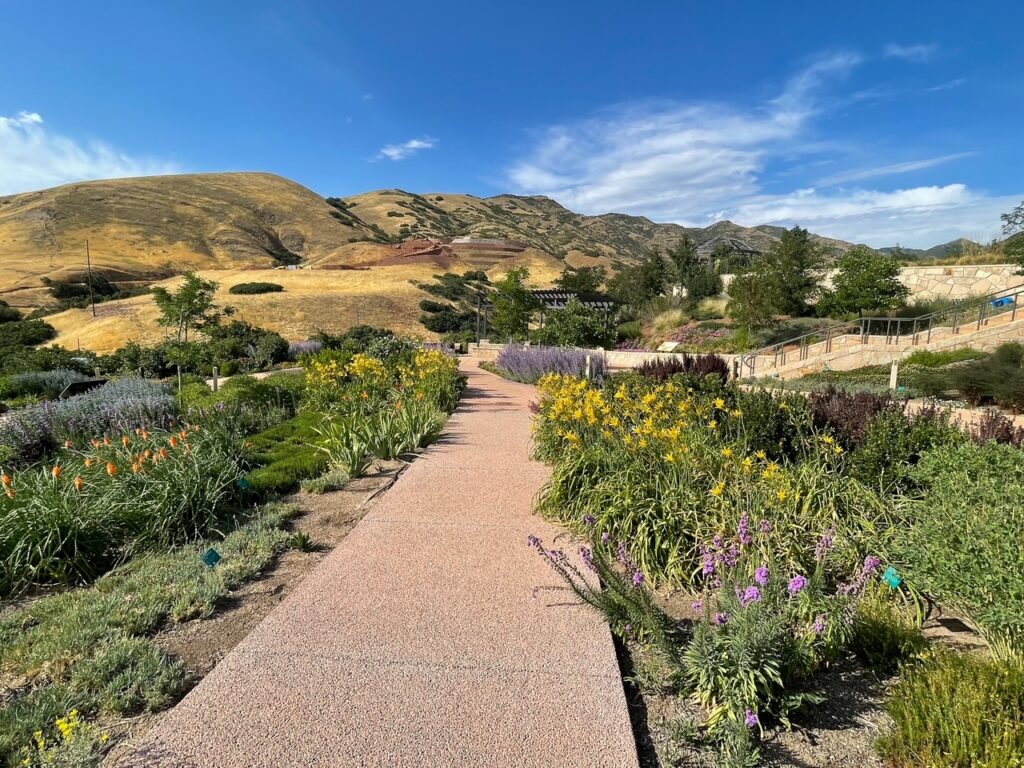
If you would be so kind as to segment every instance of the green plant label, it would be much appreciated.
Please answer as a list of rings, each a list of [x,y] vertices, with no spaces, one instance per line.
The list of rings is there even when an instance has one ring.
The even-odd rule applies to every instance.
[[[237,487],[244,491],[249,489],[250,484],[247,478],[243,477],[237,481]]]
[[[893,589],[898,588],[902,582],[902,578],[898,571],[893,566],[887,567],[882,576],[883,581]]]
[[[209,567],[213,568],[215,566],[221,561],[222,557],[219,552],[212,548],[209,548],[201,557],[202,561]]]

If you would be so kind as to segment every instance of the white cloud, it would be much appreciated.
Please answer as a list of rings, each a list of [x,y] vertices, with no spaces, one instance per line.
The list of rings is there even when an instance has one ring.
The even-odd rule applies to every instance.
[[[930,168],[960,159],[972,156],[974,152],[962,152],[921,160],[904,162],[869,168],[856,169],[835,174],[818,181],[818,186],[830,186],[868,179],[911,172]]]
[[[964,236],[982,243],[999,236],[999,214],[1011,209],[1020,202],[1024,194],[998,197],[991,197],[971,192],[963,183],[942,186],[918,187],[887,192],[860,190],[842,194],[824,194],[814,189],[801,189],[785,195],[759,196],[748,200],[731,212],[732,217],[743,224],[770,223],[786,226],[798,224],[820,234],[877,247],[899,244],[910,247],[928,247]]]
[[[83,143],[49,130],[38,113],[24,111],[12,117],[0,116],[0,195],[45,188],[80,180],[163,174],[181,172],[176,165],[156,160],[131,157],[102,142],[95,141]]]
[[[790,181],[825,165],[863,155],[863,148],[833,139],[823,141],[813,135],[819,118],[851,103],[832,87],[862,60],[856,54],[838,53],[814,62],[790,80],[775,99],[753,104],[649,102],[621,105],[580,121],[550,127],[536,135],[532,149],[506,171],[514,191],[548,195],[574,210],[590,214],[621,212],[690,225],[706,225],[725,217],[747,226],[769,223],[808,226],[820,234],[882,246],[897,241],[912,247],[925,246],[962,236],[989,238],[998,232],[999,212],[1013,208],[1002,198],[990,198],[959,183],[891,190],[862,189],[857,183],[927,169],[965,157],[971,153],[956,153],[837,172],[813,185]],[[825,192],[820,189],[852,184]]]
[[[967,82],[966,78],[956,78],[924,89],[924,92],[938,92],[956,88]]]
[[[925,44],[903,45],[892,43],[885,47],[884,52],[884,56],[891,58],[898,58],[917,63],[925,63],[931,60],[938,49],[937,44]]]
[[[578,210],[594,214],[612,210],[674,220],[698,217],[705,211],[731,208],[737,200],[760,192],[759,177],[768,158],[788,152],[809,121],[820,109],[816,96],[829,80],[842,76],[860,61],[856,54],[838,53],[813,63],[790,80],[780,95],[766,104],[744,108],[718,103],[685,104],[657,102],[625,105],[580,122],[548,128],[541,136],[530,156],[509,168],[508,176],[516,189],[547,194]]]
[[[387,159],[394,161],[402,160],[413,155],[422,150],[434,148],[438,140],[428,137],[412,139],[400,144],[385,145],[374,159],[376,160]]]

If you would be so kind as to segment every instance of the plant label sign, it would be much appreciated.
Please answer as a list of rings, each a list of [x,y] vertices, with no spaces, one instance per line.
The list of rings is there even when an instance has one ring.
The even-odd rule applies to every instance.
[[[902,578],[898,571],[893,566],[888,566],[882,576],[883,581],[891,587],[889,588],[896,589],[902,584]]]
[[[221,561],[222,557],[214,548],[209,548],[201,557],[202,561],[209,567],[212,568],[215,566]]]

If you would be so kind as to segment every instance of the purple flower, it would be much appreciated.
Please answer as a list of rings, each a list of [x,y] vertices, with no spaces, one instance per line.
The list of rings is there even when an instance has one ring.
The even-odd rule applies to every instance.
[[[816,561],[820,562],[824,560],[827,554],[832,548],[834,543],[833,539],[834,529],[831,529],[821,536],[816,546],[815,555]]]
[[[583,517],[583,522],[588,526],[592,526],[596,523],[596,519],[593,515],[588,514]]]
[[[600,538],[603,543],[607,543],[610,539],[610,534],[607,532],[602,532]]]
[[[632,582],[634,587],[638,587],[643,584],[645,579],[644,575],[641,571],[637,570],[632,577]]]
[[[579,552],[581,559],[586,567],[590,570],[596,573],[596,568],[593,561],[593,555],[591,549],[581,545]]]
[[[617,551],[617,559],[627,570],[636,571],[638,569],[631,557],[625,542],[620,542]]]
[[[632,637],[633,635],[633,628],[632,624],[627,623],[624,627],[624,632],[625,632],[627,636]]]
[[[788,590],[791,595],[795,595],[802,591],[807,586],[808,580],[802,575],[797,575],[791,579],[788,585]]]
[[[717,612],[714,617],[714,622],[718,625],[725,625],[728,621],[730,617],[728,613],[721,612]]]
[[[716,566],[714,556],[709,553],[703,556],[703,565],[702,574],[705,576],[709,576],[715,573]]]
[[[816,634],[820,635],[825,631],[826,627],[827,618],[827,614],[821,614],[816,617],[813,625],[813,629]]]
[[[529,546],[536,547],[542,542],[536,535],[530,534],[527,538],[527,542]]]
[[[696,613],[702,613],[703,609],[703,602],[699,600],[692,603],[692,610]]]
[[[868,555],[864,561],[862,569],[862,575],[866,576],[878,569],[882,563],[881,559],[872,555]]]
[[[751,709],[747,708],[745,712],[744,720],[747,727],[753,729],[759,725],[759,719],[756,713],[754,713]]]
[[[740,598],[740,603],[745,607],[754,602],[757,602],[761,600],[761,594],[758,586],[748,586]]]
[[[752,543],[753,539],[749,529],[750,525],[750,520],[749,515],[743,514],[739,522],[738,529],[738,534],[741,544],[746,545]]]
[[[755,571],[754,579],[758,584],[762,586],[766,585],[769,579],[770,572],[768,566],[760,566]]]
[[[772,523],[767,519],[762,519],[759,524],[759,531],[766,534],[771,532],[773,528]]]

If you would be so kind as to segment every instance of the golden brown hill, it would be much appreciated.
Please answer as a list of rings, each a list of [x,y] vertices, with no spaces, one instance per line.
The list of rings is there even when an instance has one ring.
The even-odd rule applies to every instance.
[[[325,256],[342,245],[374,236],[366,227],[300,184],[266,173],[227,173],[151,177],[77,183],[46,190],[0,198],[0,294],[14,306],[34,306],[41,302],[41,277],[68,279],[80,276],[85,270],[85,240],[89,240],[94,267],[116,282],[160,279],[192,269],[263,267]]]
[[[342,198],[325,198],[294,182],[265,172],[179,175],[86,182],[0,198],[0,298],[24,310],[53,305],[42,279],[82,280],[85,270],[85,240],[90,243],[94,269],[118,284],[146,284],[197,269],[226,289],[235,283],[264,280],[285,285],[284,293],[220,297],[222,303],[237,306],[240,317],[298,340],[321,328],[335,333],[362,321],[427,336],[417,322],[422,295],[410,281],[426,281],[439,272],[485,269],[493,279],[514,266],[529,266],[532,284],[549,286],[567,265],[616,264],[638,260],[651,246],[671,247],[687,232],[707,251],[721,239],[740,241],[762,251],[777,241],[782,229],[767,226],[747,228],[723,221],[705,229],[655,223],[642,217],[613,214],[587,216],[573,213],[549,198],[506,195],[484,198],[461,194],[414,194],[398,190],[383,190]],[[96,319],[83,309],[66,311],[48,318],[60,333],[59,343],[110,351],[130,338],[155,339],[163,333],[155,324],[155,308],[148,296],[100,304]],[[464,236],[516,241],[515,247],[449,246],[451,239]],[[826,245],[842,251],[850,244],[819,238]],[[294,263],[303,269],[262,271]]]

